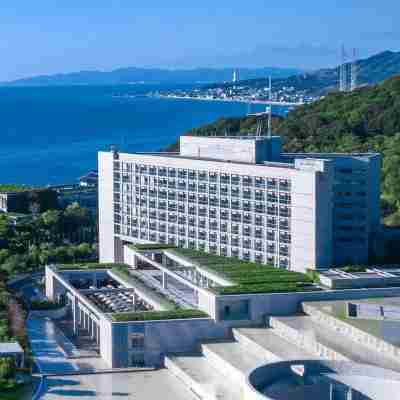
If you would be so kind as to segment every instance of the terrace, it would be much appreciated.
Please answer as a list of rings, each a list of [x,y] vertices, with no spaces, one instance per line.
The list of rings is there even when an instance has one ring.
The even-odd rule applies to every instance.
[[[145,264],[146,261],[162,271],[166,278],[180,281],[195,290],[199,288],[219,295],[242,294],[299,292],[321,290],[318,286],[314,284],[311,278],[304,274],[276,268],[257,263],[243,261],[238,259],[214,255],[190,249],[177,248],[172,246],[152,244],[148,245],[127,245]],[[155,261],[157,256],[160,262]]]
[[[370,288],[387,287],[396,287],[400,286],[400,265],[374,266],[352,265],[341,268],[318,271],[316,278],[321,284],[332,289],[340,289],[363,288],[372,287]]]
[[[52,266],[53,271],[57,273],[59,282],[65,287],[60,290],[62,301],[72,305],[76,299],[82,309],[87,313],[97,315],[104,314],[111,320],[120,322],[145,320],[208,317],[205,313],[194,309],[187,303],[163,288],[160,282],[150,276],[128,268],[126,264],[103,264],[90,263],[86,264]],[[60,287],[58,282],[56,287]]]

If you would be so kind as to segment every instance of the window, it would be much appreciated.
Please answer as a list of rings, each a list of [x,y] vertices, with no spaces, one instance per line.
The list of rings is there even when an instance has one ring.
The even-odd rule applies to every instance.
[[[240,301],[232,302],[223,306],[220,310],[220,320],[246,320],[250,319],[250,315],[249,310],[250,309],[248,300],[242,300]]]
[[[144,353],[133,353],[131,357],[131,365],[137,367],[143,367],[145,364]]]

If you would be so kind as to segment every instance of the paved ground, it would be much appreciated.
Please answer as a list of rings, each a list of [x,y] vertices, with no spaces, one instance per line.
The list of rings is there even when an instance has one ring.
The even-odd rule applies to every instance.
[[[138,372],[71,376],[60,376],[47,379],[47,390],[40,400],[70,400],[74,399],[87,400],[97,399],[102,400],[154,400],[158,399],[173,400],[199,400],[178,379],[171,375],[168,370],[162,369],[162,370]]]
[[[70,372],[77,371],[78,367],[73,361],[66,358],[65,353],[59,345],[60,342],[67,340],[56,328],[51,320],[40,318],[29,318],[27,322],[27,331],[33,354],[36,362],[39,368],[42,373]],[[66,347],[71,346],[71,343],[65,343]]]
[[[42,373],[60,373],[60,376],[46,378],[41,393],[40,399],[49,400],[70,400],[79,398],[81,400],[93,399],[108,400],[151,400],[155,399],[192,400],[198,399],[178,379],[165,369],[152,371],[108,373],[79,375],[61,375],[66,372],[77,372],[90,369],[106,369],[105,363],[99,358],[90,358],[68,359],[60,345],[68,347],[72,345],[69,341],[59,330],[52,321],[46,319],[30,318],[27,323],[27,329],[34,357]]]

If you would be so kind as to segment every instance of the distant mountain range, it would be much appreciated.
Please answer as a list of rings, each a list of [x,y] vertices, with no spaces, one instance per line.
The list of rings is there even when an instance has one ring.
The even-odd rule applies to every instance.
[[[130,84],[140,83],[191,84],[197,83],[204,84],[215,82],[232,82],[234,68],[227,68],[219,69],[215,68],[179,69],[149,69],[143,68],[129,67],[127,68],[121,68],[107,72],[97,71],[83,71],[70,73],[38,76],[26,78],[8,82],[2,82],[1,85],[14,86],[74,85],[107,85]],[[270,75],[276,78],[284,78],[296,74],[302,73],[302,70],[291,68],[283,68],[266,67],[262,68],[239,68],[240,78],[245,80],[266,77]]]
[[[327,68],[305,73],[297,74],[280,79],[274,79],[273,83],[273,87],[278,88],[285,87],[293,87],[297,90],[304,90],[307,94],[320,95],[338,88],[339,76],[339,67],[334,68]],[[361,59],[356,62],[357,69],[358,85],[367,85],[377,83],[400,73],[400,52],[385,51],[365,59]],[[257,88],[258,87],[264,87],[268,85],[267,78],[258,78],[247,80],[241,80],[239,85]],[[221,87],[221,84],[216,83],[207,87]],[[233,86],[233,83],[222,85],[228,87]]]

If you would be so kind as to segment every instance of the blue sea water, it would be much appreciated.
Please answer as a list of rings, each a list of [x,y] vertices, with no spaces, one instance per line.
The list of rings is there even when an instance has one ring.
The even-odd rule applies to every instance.
[[[41,185],[77,182],[78,177],[91,169],[97,169],[97,151],[106,150],[113,144],[123,151],[131,152],[140,151],[155,151],[175,141],[177,137],[190,129],[213,121],[222,116],[243,116],[247,111],[247,105],[241,103],[150,98],[139,95],[160,88],[146,85],[99,87],[88,86],[72,87],[28,87],[18,88],[4,87],[0,88],[0,183],[11,183]],[[266,107],[260,105],[252,105],[252,112],[260,111]]]

